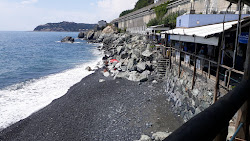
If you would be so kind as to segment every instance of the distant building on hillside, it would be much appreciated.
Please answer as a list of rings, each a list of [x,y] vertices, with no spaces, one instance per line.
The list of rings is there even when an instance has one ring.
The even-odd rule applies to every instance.
[[[154,3],[156,3],[160,0],[154,0]]]
[[[106,27],[107,23],[106,21],[102,20],[98,22],[98,26],[99,28]]]

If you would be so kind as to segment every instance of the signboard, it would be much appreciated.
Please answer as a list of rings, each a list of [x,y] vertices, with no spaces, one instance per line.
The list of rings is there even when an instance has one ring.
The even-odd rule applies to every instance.
[[[165,35],[167,34],[161,34],[161,39],[165,39]]]
[[[248,43],[249,35],[249,33],[247,32],[242,32],[240,36],[239,37],[239,43],[246,44]]]

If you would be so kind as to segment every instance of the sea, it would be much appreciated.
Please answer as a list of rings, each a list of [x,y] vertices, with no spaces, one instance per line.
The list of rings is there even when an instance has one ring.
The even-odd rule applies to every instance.
[[[77,39],[78,33],[76,32],[13,32],[1,31],[0,34],[0,130],[1,130],[29,116],[33,113],[48,105],[54,100],[64,95],[68,90],[72,86],[88,75],[94,72],[90,72],[84,69],[89,66],[93,68],[101,62],[102,53],[97,50],[97,47],[101,44],[88,44],[85,40],[75,39],[75,43],[63,43],[59,41],[67,35]]]

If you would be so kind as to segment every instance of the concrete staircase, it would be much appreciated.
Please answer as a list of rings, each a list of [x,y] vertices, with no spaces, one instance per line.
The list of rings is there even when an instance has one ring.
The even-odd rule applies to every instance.
[[[157,63],[157,72],[158,80],[163,80],[165,78],[166,74],[167,67],[168,69],[170,64],[170,59],[167,59],[163,58],[165,59],[160,59]]]

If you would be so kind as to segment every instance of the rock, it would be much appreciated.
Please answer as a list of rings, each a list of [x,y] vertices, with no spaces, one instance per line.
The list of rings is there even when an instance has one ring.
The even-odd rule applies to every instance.
[[[110,73],[109,72],[105,72],[102,74],[106,77],[109,77],[110,75]]]
[[[99,79],[100,84],[101,83],[106,81],[103,79]]]
[[[199,94],[199,90],[198,89],[194,89],[193,91],[193,95],[196,96]]]
[[[68,37],[63,38],[61,41],[61,42],[65,42],[72,43],[74,42],[74,38],[72,37],[66,36]]]
[[[195,115],[199,114],[201,112],[200,108],[196,108],[195,111]]]
[[[89,40],[92,40],[94,36],[95,32],[94,31],[90,31],[87,33],[87,37],[85,37]]]
[[[94,32],[94,35],[92,40],[96,40],[100,37],[101,33],[101,31],[98,31]]]
[[[116,74],[114,78],[114,79],[123,78],[127,78],[128,75],[127,72],[120,72]]]
[[[139,81],[138,78],[138,73],[136,71],[132,71],[129,73],[129,77],[128,80],[133,81]]]
[[[143,72],[146,68],[146,62],[141,62],[136,65],[137,66],[137,70],[140,72]]]
[[[156,141],[162,141],[170,135],[172,133],[161,132],[157,132],[152,135],[152,139],[154,139]]]
[[[107,26],[107,27],[103,29],[102,33],[105,34],[113,34],[115,31],[112,26]]]
[[[150,137],[146,135],[141,135],[141,137],[139,141],[152,141]]]
[[[158,82],[155,80],[152,81],[153,84],[157,84]]]
[[[125,59],[128,58],[129,54],[128,56],[128,53],[122,53],[121,55],[121,59]]]
[[[134,65],[134,59],[130,59],[129,58],[127,67],[130,71]]]
[[[90,68],[89,66],[85,68],[85,70],[90,71],[92,71],[91,66]]]
[[[125,47],[123,46],[118,46],[117,49],[117,53],[120,55],[125,49]]]
[[[146,82],[148,80],[148,76],[150,73],[150,71],[146,71],[142,72],[140,75],[139,73],[138,80],[141,82]]]
[[[128,69],[127,68],[126,66],[122,66],[120,67],[123,72],[124,72]]]
[[[153,53],[151,51],[147,50],[146,49],[143,53],[142,51],[142,55],[146,57],[150,57]]]
[[[84,32],[80,32],[78,35],[78,38],[84,38],[84,34],[85,36]]]

